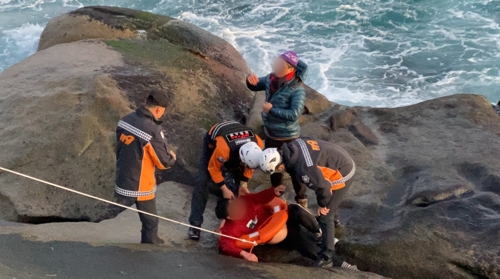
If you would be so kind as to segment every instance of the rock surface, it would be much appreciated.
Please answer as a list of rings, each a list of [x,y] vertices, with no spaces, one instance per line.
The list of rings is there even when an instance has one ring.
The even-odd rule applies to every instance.
[[[346,148],[352,155],[357,165],[355,181],[340,211],[341,221],[346,225],[342,232],[344,240],[339,243],[339,252],[362,269],[395,278],[500,278],[500,137],[500,118],[485,98],[477,95],[455,95],[425,102],[407,107],[389,109],[360,107],[350,108],[335,105],[321,116],[303,127],[303,135],[336,142]],[[309,203],[315,204],[314,194],[310,194]]]
[[[181,158],[174,169],[159,176],[164,179],[190,183],[197,164],[201,136],[214,123],[223,119],[247,120],[248,125],[262,132],[260,113],[264,94],[253,94],[247,90],[244,82],[248,69],[245,62],[228,43],[199,28],[171,18],[125,9],[105,7],[87,7],[52,20],[43,33],[39,52],[0,74],[0,166],[12,169],[105,198],[111,198],[114,184],[114,131],[117,120],[143,102],[150,88],[160,88],[171,91],[172,101],[164,125],[169,142]],[[316,92],[308,89],[307,112],[301,119],[303,135],[339,143],[351,153],[357,165],[355,181],[341,208],[341,220],[345,225],[338,251],[362,269],[395,278],[500,278],[500,117],[485,98],[475,95],[455,95],[400,108],[346,107],[329,102]],[[0,173],[0,219],[38,223],[68,220],[100,220],[106,211],[105,205],[4,173]],[[1,224],[0,230],[9,233],[19,233],[42,240],[133,243],[138,241],[139,221],[135,213],[126,212],[114,219],[95,224],[82,223],[46,224],[40,226]],[[179,184],[169,183],[159,191],[159,212],[165,216],[186,221],[189,208],[189,191]],[[179,249],[193,248],[184,238],[186,229],[163,225],[161,233],[169,246]],[[256,252],[263,261],[297,262],[297,254],[275,248]],[[322,271],[272,265],[264,268],[285,274],[305,273],[320,278],[333,275]],[[252,184],[261,188],[267,184],[267,176],[257,172]],[[206,236],[197,249],[213,248],[217,239]],[[14,275],[17,270],[2,263],[0,271]],[[204,223],[210,230],[218,224],[212,217]],[[309,194],[310,204],[314,208],[314,194]],[[367,278],[360,274],[345,278]],[[291,190],[286,193],[291,202],[293,195]],[[119,253],[112,249],[104,253]]]
[[[201,242],[197,243],[187,239],[186,234],[187,228],[164,221],[160,221],[159,236],[166,240],[166,245],[158,246],[137,244],[140,240],[140,222],[136,212],[126,210],[116,218],[98,223],[78,222],[53,223],[37,225],[0,222],[0,244],[3,248],[0,252],[0,277],[21,279],[53,277],[69,279],[104,278],[201,278],[294,278],[300,273],[320,279],[324,278],[355,279],[382,279],[383,277],[368,273],[352,272],[339,269],[328,270],[284,264],[251,264],[242,260],[219,255],[214,247],[217,240],[216,236],[203,233]],[[177,220],[186,220],[189,213],[189,198],[192,190],[188,186],[173,182],[168,182],[159,186],[157,198],[158,214]],[[213,228],[219,225],[213,214],[207,212],[204,225],[208,228]],[[209,199],[208,208],[213,209],[216,205],[213,197]]]
[[[190,182],[198,162],[201,137],[211,125],[223,119],[233,119],[244,121],[254,94],[247,90],[244,80],[248,73],[245,61],[229,43],[195,26],[167,17],[126,9],[107,7],[87,7],[51,20],[41,37],[40,51],[0,74],[0,128],[1,144],[0,165],[12,169],[105,198],[112,198],[114,183],[114,133],[118,119],[145,102],[150,89],[159,88],[170,92],[172,102],[164,119],[166,135],[174,150],[182,155],[173,170],[159,174],[160,182],[165,179]],[[97,221],[106,213],[100,205],[60,191],[9,175],[0,174],[0,218],[35,223],[60,220],[80,220]],[[138,29],[145,30],[144,36],[134,37]],[[189,34],[191,41],[182,40],[181,34]],[[79,40],[103,36],[106,39]]]

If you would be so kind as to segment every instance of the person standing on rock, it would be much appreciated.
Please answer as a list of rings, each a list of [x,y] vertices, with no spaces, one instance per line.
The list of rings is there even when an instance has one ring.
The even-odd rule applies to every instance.
[[[265,145],[266,148],[281,148],[282,144],[290,142],[299,137],[300,133],[299,117],[303,114],[304,110],[306,95],[303,83],[307,75],[307,66],[303,61],[299,59],[296,53],[292,51],[286,51],[273,61],[272,68],[273,72],[263,77],[258,77],[254,74],[250,74],[247,78],[246,82],[249,89],[253,91],[265,91],[265,102],[263,105],[262,117],[266,136]],[[295,189],[296,195],[295,200],[306,209],[307,207],[307,199],[305,189]],[[293,185],[299,185],[297,182]]]
[[[189,218],[189,222],[192,226],[201,227],[203,220],[203,214],[205,210],[208,199],[209,191],[220,198],[231,199],[239,195],[243,195],[249,192],[247,188],[247,183],[253,174],[253,169],[258,168],[261,153],[263,147],[263,143],[259,136],[254,133],[253,130],[235,121],[226,121],[214,125],[205,135],[203,139],[202,154],[191,202],[191,212]],[[191,227],[188,231],[189,238],[193,240],[200,240],[200,230]]]
[[[164,92],[154,90],[148,96],[146,105],[127,115],[118,122],[116,133],[117,138],[116,159],[116,175],[115,194],[119,203],[130,206],[135,202],[137,209],[157,215],[155,198],[156,186],[155,169],[165,170],[173,166],[176,161],[176,154],[168,148],[160,124],[160,119],[169,104],[169,99]],[[156,244],[163,244],[164,242],[158,235],[158,218],[139,213],[142,224],[141,237],[141,243]],[[119,212],[124,210],[120,207]]]
[[[348,268],[351,266],[339,258],[335,251],[335,216],[340,203],[352,184],[352,178],[355,172],[355,165],[353,160],[346,150],[335,144],[329,142],[307,138],[299,138],[283,145],[280,150],[274,148],[270,148],[263,151],[261,156],[260,167],[262,171],[272,174],[277,171],[281,172],[285,171],[289,173],[293,179],[293,184],[298,183],[301,185],[294,185],[294,189],[307,187],[315,191],[318,205],[318,215],[317,219],[322,231],[322,238],[321,251],[315,264],[320,267],[327,267],[334,266]]]

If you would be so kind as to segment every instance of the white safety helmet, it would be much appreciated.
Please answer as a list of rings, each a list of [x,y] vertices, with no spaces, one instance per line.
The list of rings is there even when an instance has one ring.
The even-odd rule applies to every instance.
[[[280,165],[282,160],[281,155],[277,148],[269,148],[267,149],[266,149],[262,152],[259,164],[262,171],[267,173],[272,174],[274,173],[278,165]]]
[[[239,154],[241,162],[248,167],[252,169],[259,167],[259,163],[262,151],[263,150],[259,147],[257,143],[253,142],[249,142],[240,147]]]

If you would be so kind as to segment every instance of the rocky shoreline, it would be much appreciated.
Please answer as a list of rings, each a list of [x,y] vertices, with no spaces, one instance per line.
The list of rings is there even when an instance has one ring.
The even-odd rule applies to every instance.
[[[50,20],[42,34],[38,52],[0,74],[0,166],[8,168],[111,200],[114,186],[114,130],[118,119],[142,103],[151,88],[170,89],[173,101],[163,125],[169,142],[180,158],[175,168],[157,175],[161,181],[176,181],[160,184],[159,213],[185,222],[189,208],[189,186],[195,174],[200,150],[199,139],[212,124],[222,119],[235,119],[262,131],[260,112],[263,94],[254,94],[246,89],[244,78],[250,72],[243,58],[230,44],[202,29],[179,20],[145,12],[114,7],[86,7]],[[440,98],[401,108],[346,107],[329,101],[313,89],[307,88],[307,113],[301,117],[302,135],[339,143],[353,155],[358,169],[352,189],[342,206],[340,219],[345,224],[338,251],[363,270],[394,278],[500,278],[500,105],[493,106],[481,95],[461,94]],[[73,241],[116,246],[110,243],[135,243],[138,227],[135,213],[126,212],[111,220],[105,220],[107,207],[100,203],[0,172],[0,221],[0,242],[4,234],[21,234],[29,240],[15,239],[16,244],[37,247],[36,241]],[[216,239],[208,237],[197,246],[186,240],[184,228],[162,222],[160,235],[168,241],[162,251],[168,256],[169,251],[185,251],[186,263],[208,265],[206,261],[186,259],[202,250],[214,263],[221,260],[214,250]],[[286,278],[287,263],[302,263],[299,256],[281,248],[267,247],[256,252],[265,261],[274,263],[256,267],[242,263],[243,269],[258,267],[266,277]],[[354,274],[338,270],[326,271],[294,266],[292,274],[325,278],[333,274],[339,278],[382,278],[369,273]],[[268,185],[267,176],[258,173],[251,183],[255,190]],[[0,260],[0,273],[10,274],[8,270],[13,263]],[[207,228],[214,228],[218,222],[207,212]],[[230,278],[233,273],[227,266],[221,269],[221,277]],[[121,254],[117,249],[111,248],[104,253]],[[43,224],[37,226],[12,222]],[[144,249],[133,246],[126,249]],[[190,276],[199,276],[196,270]]]

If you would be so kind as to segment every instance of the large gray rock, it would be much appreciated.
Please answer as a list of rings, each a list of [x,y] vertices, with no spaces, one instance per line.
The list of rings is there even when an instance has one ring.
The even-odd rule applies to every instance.
[[[247,69],[245,61],[229,43],[197,27],[162,16],[126,9],[107,7],[87,7],[51,20],[44,31],[40,44],[40,51],[0,74],[0,151],[0,165],[101,197],[112,198],[114,186],[114,133],[117,121],[123,116],[144,103],[149,91],[154,88],[170,91],[172,105],[168,109],[163,126],[170,144],[179,155],[179,160],[172,170],[158,174],[159,181],[172,180],[190,183],[197,168],[202,135],[214,124],[224,119],[244,120],[254,94],[247,90],[244,81]],[[106,213],[105,207],[90,200],[8,174],[0,174],[0,218],[34,223],[62,220],[100,220]],[[179,31],[188,32],[193,44],[180,39]],[[123,40],[123,33],[139,35]],[[83,40],[102,36],[106,39]]]
[[[339,252],[362,269],[395,278],[500,278],[500,118],[484,97],[475,95],[455,95],[425,102],[411,106],[393,109],[333,107],[303,128],[303,134],[335,142],[345,147],[352,155],[357,165],[357,171],[352,188],[342,205],[340,215],[345,227],[342,232],[343,240],[339,245]],[[315,203],[314,194],[309,196],[311,205]]]

